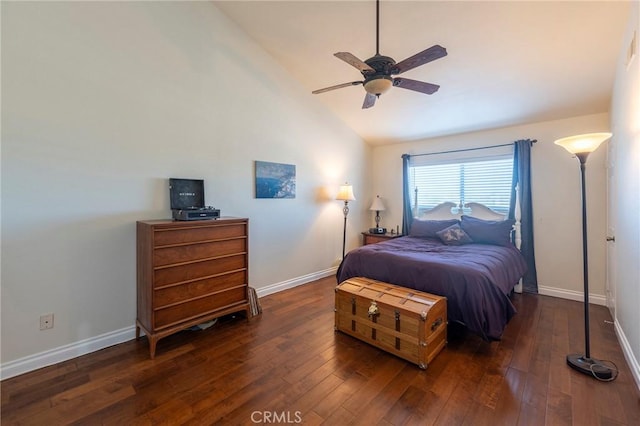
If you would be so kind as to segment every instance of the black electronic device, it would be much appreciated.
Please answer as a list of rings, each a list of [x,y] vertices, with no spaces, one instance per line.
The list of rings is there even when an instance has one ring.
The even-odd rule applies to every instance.
[[[173,219],[183,221],[193,220],[216,219],[220,217],[220,210],[212,207],[205,206],[204,195],[204,180],[198,179],[191,179],[169,178],[170,205]]]
[[[169,178],[170,204],[170,208],[173,210],[191,210],[205,207],[204,196],[204,180],[194,179],[185,179]]]
[[[370,234],[386,234],[387,230],[386,228],[378,227],[374,228],[370,228],[369,231]]]
[[[172,216],[174,220],[184,221],[197,220],[218,219],[220,216],[220,210],[210,207],[203,207],[205,208],[189,209],[176,209],[172,210]]]

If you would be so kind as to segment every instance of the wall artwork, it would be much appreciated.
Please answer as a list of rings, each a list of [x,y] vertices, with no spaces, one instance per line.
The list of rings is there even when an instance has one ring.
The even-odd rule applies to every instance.
[[[255,188],[256,198],[295,198],[296,186],[296,166],[287,164],[276,163],[260,161],[255,161]]]

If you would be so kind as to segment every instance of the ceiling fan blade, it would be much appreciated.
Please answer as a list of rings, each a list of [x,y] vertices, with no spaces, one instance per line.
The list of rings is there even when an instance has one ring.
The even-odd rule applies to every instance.
[[[394,86],[423,93],[428,94],[433,94],[438,90],[440,86],[434,84],[403,78],[394,78],[393,83]]]
[[[377,98],[377,96],[373,94],[369,93],[367,93],[364,100],[362,107],[362,109],[366,109],[374,106]]]
[[[445,56],[447,55],[446,49],[439,45],[435,45],[427,49],[397,63],[394,68],[392,74],[399,74]]]
[[[363,61],[356,57],[352,54],[348,52],[338,52],[333,55],[346,62],[361,71],[366,71],[375,72],[375,70]]]
[[[350,86],[360,85],[364,83],[361,81],[352,81],[354,82],[345,83],[332,86],[321,89],[315,90],[311,93],[314,94],[318,94],[333,90]]]

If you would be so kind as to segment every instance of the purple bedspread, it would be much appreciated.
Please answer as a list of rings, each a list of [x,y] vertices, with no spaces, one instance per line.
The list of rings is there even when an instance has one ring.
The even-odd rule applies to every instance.
[[[401,237],[374,244],[370,244],[351,251],[344,258],[337,272],[338,283],[353,277],[361,276],[447,297],[448,320],[461,322],[471,331],[488,340],[497,340],[501,338],[504,328],[516,311],[508,296],[526,270],[526,264],[520,252],[513,246],[508,247],[484,244],[469,244],[458,246],[445,245],[438,240],[412,237]]]

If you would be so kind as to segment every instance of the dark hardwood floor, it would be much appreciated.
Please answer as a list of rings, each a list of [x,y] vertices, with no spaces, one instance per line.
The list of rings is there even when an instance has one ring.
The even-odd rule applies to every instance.
[[[147,338],[125,343],[1,382],[1,420],[3,425],[20,424],[47,425],[74,424],[138,424],[249,425],[253,424],[400,425],[640,425],[640,397],[613,330],[608,311],[599,305],[591,308],[591,355],[613,361],[621,371],[615,382],[601,382],[571,370],[565,363],[566,354],[584,350],[582,303],[536,295],[513,295],[519,312],[509,324],[501,341],[490,343],[451,327],[448,345],[425,370],[333,330],[334,277],[328,278],[262,298],[263,315],[249,320],[227,317],[206,331],[184,331],[159,341],[155,360],[149,359]]]

